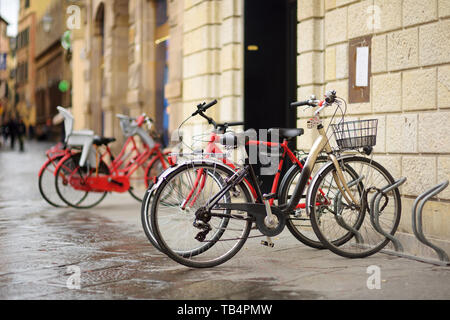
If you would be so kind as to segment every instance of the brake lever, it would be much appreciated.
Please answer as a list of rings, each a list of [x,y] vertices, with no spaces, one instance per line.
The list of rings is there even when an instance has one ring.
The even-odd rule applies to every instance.
[[[320,101],[316,99],[310,99],[308,102],[317,106],[317,105]],[[311,108],[312,108],[316,107],[312,105],[307,105],[309,106],[304,107],[303,111],[305,111]]]

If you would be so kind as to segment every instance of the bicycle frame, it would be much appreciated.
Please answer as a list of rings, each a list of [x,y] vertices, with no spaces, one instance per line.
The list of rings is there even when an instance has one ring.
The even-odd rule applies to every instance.
[[[359,206],[359,203],[352,194],[349,187],[346,182],[341,168],[335,155],[334,154],[322,124],[320,124],[316,127],[320,136],[315,141],[310,151],[293,194],[287,206],[282,212],[288,213],[295,209],[295,205],[300,199],[305,189],[311,173],[319,155],[324,149],[328,157],[333,163],[336,170],[333,174],[334,179],[340,191],[347,202],[352,202]]]
[[[76,189],[81,189],[87,191],[99,191],[103,192],[108,191],[119,192],[119,193],[128,191],[130,185],[129,181],[134,172],[150,158],[153,157],[146,170],[145,178],[153,162],[160,160],[163,166],[163,170],[167,168],[163,155],[160,144],[155,144],[152,149],[144,142],[144,151],[140,150],[133,136],[128,137],[117,158],[114,157],[108,145],[105,146],[106,150],[98,158],[98,153],[96,153],[96,170],[95,175],[88,177],[88,183],[83,186],[76,186]],[[108,156],[111,161],[108,167],[110,174],[100,176],[98,171],[100,162],[104,160],[105,164]],[[55,175],[59,168],[72,154],[68,152],[59,162],[55,170]],[[130,158],[133,153],[137,153],[136,154]]]
[[[259,187],[253,168],[249,163],[249,160],[247,156],[245,167],[223,188],[209,200],[205,210],[210,212],[216,205],[223,209],[224,208],[233,209],[250,212],[258,215],[261,214],[261,205],[265,206],[265,210],[268,217],[273,218],[271,210],[272,205],[267,201],[263,200],[263,196]],[[339,189],[346,201],[355,203],[359,207],[359,203],[355,198],[351,192],[349,187],[346,182],[341,168],[336,157],[333,152],[325,131],[320,121],[319,114],[320,110],[317,110],[316,115],[319,124],[315,127],[318,131],[319,135],[315,141],[309,153],[305,164],[302,168],[299,180],[294,190],[293,194],[286,207],[281,208],[277,207],[272,208],[287,216],[296,209],[307,184],[311,178],[310,176],[319,155],[324,150],[330,160],[334,165],[336,169],[333,175]],[[236,185],[240,183],[250,173],[250,177],[256,188],[257,199],[261,199],[261,203],[233,204],[222,205],[217,203],[223,195]],[[268,146],[276,146],[280,144],[267,142],[252,141],[253,144],[265,144]],[[285,144],[284,152],[288,152],[287,143],[285,140],[282,145]],[[323,191],[320,192],[324,195]]]
[[[283,153],[278,164],[278,169],[273,181],[271,189],[271,193],[274,194],[278,191],[278,187],[284,162],[287,155],[292,163],[298,165],[303,171],[303,164],[288,147],[288,140],[284,139],[282,143],[270,142],[255,140],[251,140],[246,143],[250,146],[253,145],[259,146],[264,145],[270,148],[278,147],[283,149]],[[203,173],[203,170],[199,170],[190,192],[180,207],[184,210],[188,204],[192,207],[195,203],[205,184],[206,177]],[[209,154],[223,154],[222,150],[217,146],[216,142],[219,141],[219,136],[214,132],[211,133],[206,150],[206,159]],[[258,193],[253,186],[258,183],[256,179],[253,185],[247,179],[243,179],[252,194],[255,200],[262,202],[262,195],[258,195]],[[237,167],[225,157],[222,157],[222,162],[233,169]],[[296,205],[296,209],[305,209],[305,203],[300,203]],[[271,207],[274,203],[274,198],[268,200]],[[196,189],[197,190],[196,194],[191,202],[189,202],[194,194]],[[324,196],[325,194],[321,189],[320,191]],[[308,177],[310,181],[313,177]]]
[[[194,183],[193,187],[187,197],[182,204],[181,207],[184,210],[188,204],[195,192],[196,189],[198,191],[190,203],[190,207],[194,205],[204,186],[205,185],[206,177],[204,174],[203,170],[198,170],[197,177]],[[207,155],[204,157],[208,158],[208,154],[223,154],[222,150],[216,144],[219,140],[219,136],[213,131],[210,136],[205,152]],[[236,166],[225,157],[221,157],[223,164],[227,165],[233,169],[236,169]],[[256,198],[257,196],[256,192],[252,185],[246,180],[245,181],[253,196]],[[197,187],[200,185],[200,188]]]

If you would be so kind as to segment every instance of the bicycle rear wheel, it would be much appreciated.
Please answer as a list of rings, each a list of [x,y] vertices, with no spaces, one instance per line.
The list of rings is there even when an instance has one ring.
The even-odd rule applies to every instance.
[[[166,177],[156,191],[152,202],[150,215],[151,225],[151,230],[162,251],[175,261],[189,267],[202,268],[215,266],[224,263],[235,255],[243,246],[249,234],[252,222],[245,212],[230,212],[230,210],[216,209],[211,210],[212,216],[208,223],[211,228],[206,234],[204,239],[199,239],[198,235],[205,230],[193,226],[197,213],[208,204],[213,196],[226,186],[226,179],[235,173],[231,168],[209,161],[195,161],[180,166],[171,174]],[[227,192],[220,198],[219,203],[232,203],[239,202],[244,203],[253,202],[251,195],[246,186],[242,183]]]
[[[317,236],[326,247],[338,255],[349,258],[361,258],[369,256],[381,250],[388,244],[389,240],[375,229],[370,218],[371,211],[368,207],[366,199],[370,200],[375,195],[376,189],[381,189],[394,183],[393,177],[383,166],[368,158],[354,156],[339,160],[347,183],[353,195],[360,205],[356,207],[354,203],[347,203],[338,188],[334,178],[335,168],[332,163],[324,167],[314,178],[307,199],[307,207],[310,211],[311,224]],[[396,232],[400,220],[401,210],[400,194],[398,188],[386,193],[385,203],[386,205],[380,213],[380,224],[384,231],[392,235]],[[319,206],[312,205],[321,196],[319,189],[328,190],[325,196],[329,203]],[[358,174],[355,179],[354,173]]]
[[[41,169],[38,179],[38,183],[39,191],[42,196],[46,202],[55,207],[65,207],[66,203],[61,200],[58,195],[55,188],[55,178],[54,173],[56,166],[63,157],[63,155],[58,156],[54,156],[45,163]]]
[[[96,172],[95,168],[89,169],[85,167],[80,167],[79,164],[80,154],[75,154],[64,161],[57,170],[55,181],[56,191],[60,198],[69,206],[79,209],[86,209],[91,208],[99,204],[106,196],[108,192],[95,192],[83,189],[78,187],[86,184],[86,178],[91,174]],[[109,170],[104,162],[102,160],[99,165],[99,171],[103,174],[108,174]]]

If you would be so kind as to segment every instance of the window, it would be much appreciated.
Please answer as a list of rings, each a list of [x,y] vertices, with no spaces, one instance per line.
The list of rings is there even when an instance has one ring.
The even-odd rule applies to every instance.
[[[18,34],[17,41],[17,49],[19,49],[23,48],[27,46],[29,42],[29,27]]]
[[[25,9],[29,8],[30,6],[30,0],[25,0]]]
[[[28,63],[22,63],[18,65],[17,70],[17,82],[20,84],[28,81]]]

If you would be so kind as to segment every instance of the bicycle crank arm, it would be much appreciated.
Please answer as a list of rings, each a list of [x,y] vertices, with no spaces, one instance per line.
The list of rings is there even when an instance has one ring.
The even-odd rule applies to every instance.
[[[272,215],[276,217],[277,224],[273,226],[267,226],[266,221],[267,213],[265,204],[257,203],[217,203],[213,209],[217,209],[234,210],[247,212],[249,215],[255,219],[256,226],[261,233],[269,237],[273,237],[280,234],[284,229],[286,222],[286,216],[278,207],[274,206],[270,207]]]

